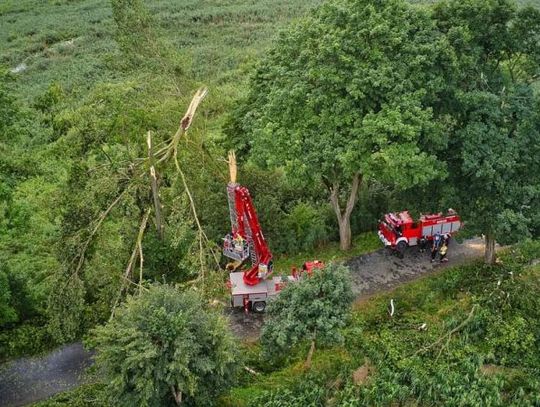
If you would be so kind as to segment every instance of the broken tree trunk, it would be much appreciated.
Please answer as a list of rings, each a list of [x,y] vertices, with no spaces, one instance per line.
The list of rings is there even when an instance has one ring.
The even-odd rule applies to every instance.
[[[130,282],[129,276],[131,273],[136,260],[138,253],[141,257],[140,270],[140,279],[139,290],[142,290],[142,269],[143,265],[142,250],[142,241],[147,224],[148,219],[151,212],[149,208],[143,216],[139,229],[137,239],[126,268],[121,286],[114,304],[111,311],[111,315],[109,321],[114,317],[115,311],[119,303],[123,293],[125,286],[126,281]]]
[[[496,242],[494,237],[492,233],[487,233],[485,236],[485,247],[484,260],[486,264],[490,264],[491,265],[495,264],[496,260],[496,256],[495,245]]]
[[[304,365],[306,369],[311,369],[312,359],[315,349],[315,340],[312,340],[308,354]]]
[[[150,166],[150,175],[151,187],[153,198],[155,214],[156,226],[159,238],[159,239],[163,240],[163,225],[161,213],[161,205],[159,195],[159,190],[157,177],[157,173],[154,166],[154,158],[152,148],[151,132],[148,130],[147,137],[148,154]]]
[[[352,181],[350,193],[344,210],[342,210],[339,201],[339,183],[335,182],[330,189],[330,201],[338,222],[340,238],[340,249],[345,251],[351,249],[351,242],[352,238],[351,233],[350,218],[357,201],[359,187],[362,180],[362,175],[358,173],[355,173]]]

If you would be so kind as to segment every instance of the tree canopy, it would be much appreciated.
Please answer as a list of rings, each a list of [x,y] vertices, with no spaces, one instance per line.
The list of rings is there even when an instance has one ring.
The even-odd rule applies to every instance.
[[[494,240],[507,244],[531,236],[538,227],[540,190],[540,166],[537,161],[540,154],[540,100],[532,85],[540,73],[540,12],[531,6],[516,11],[515,5],[507,0],[444,1],[434,7],[434,17],[440,30],[445,34],[454,51],[456,63],[447,82],[449,86],[447,112],[453,116],[452,137],[441,159],[447,163],[449,176],[446,189],[445,203],[460,210],[469,230],[486,235],[486,261],[492,263],[495,259]]]
[[[180,404],[205,406],[230,384],[235,372],[235,344],[226,322],[216,311],[208,310],[198,295],[191,291],[183,291],[164,285],[154,285],[140,296],[130,297],[108,324],[96,328],[91,342],[98,350],[96,360],[98,367],[106,377],[107,389],[112,404],[126,406],[160,406]]]
[[[350,312],[350,306],[353,299],[349,271],[346,267],[333,263],[320,270],[315,270],[311,276],[304,276],[300,282],[288,284],[280,293],[280,295],[271,301],[267,309],[267,315],[262,334],[262,344],[267,353],[274,356],[279,353],[305,341],[311,342],[311,347],[306,364],[310,364],[312,355],[316,345],[326,345],[339,343],[342,339],[339,329],[345,326],[346,320]]]
[[[347,249],[350,244],[350,217],[363,179],[378,179],[401,189],[425,183],[442,175],[444,171],[434,153],[445,145],[444,129],[431,106],[445,91],[443,72],[446,65],[452,64],[452,56],[445,37],[439,32],[427,11],[402,1],[341,0],[325,3],[310,17],[303,20],[282,33],[253,76],[247,98],[239,104],[227,131],[235,147],[249,151],[251,159],[265,166],[284,167],[290,175],[325,187],[339,222],[342,248]]]

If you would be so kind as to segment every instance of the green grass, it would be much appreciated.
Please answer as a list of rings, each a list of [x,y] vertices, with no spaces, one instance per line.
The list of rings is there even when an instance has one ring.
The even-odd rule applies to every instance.
[[[51,82],[58,82],[76,98],[81,97],[97,83],[107,81],[113,82],[122,79],[125,75],[113,61],[119,56],[119,50],[114,40],[114,24],[109,0],[86,0],[80,1],[58,0],[5,0],[0,5],[0,63],[12,69],[24,63],[28,68],[17,74],[20,97],[29,100],[44,92]],[[172,1],[168,0],[154,0],[145,2],[156,19],[162,34],[187,63],[188,68],[186,74],[195,80],[209,85],[213,91],[220,86],[227,97],[237,96],[245,84],[247,68],[263,54],[280,28],[293,19],[302,15],[321,0],[292,1],[286,0],[247,1],[199,0]]]
[[[379,249],[383,247],[376,233],[374,232],[366,232],[354,237],[351,249],[346,252],[341,251],[339,247],[339,242],[331,242],[326,245],[311,251],[305,252],[300,252],[293,255],[277,255],[274,259],[274,269],[280,273],[286,273],[290,271],[291,267],[300,267],[306,261],[317,260],[325,262],[334,261],[341,261],[350,258],[356,257]]]

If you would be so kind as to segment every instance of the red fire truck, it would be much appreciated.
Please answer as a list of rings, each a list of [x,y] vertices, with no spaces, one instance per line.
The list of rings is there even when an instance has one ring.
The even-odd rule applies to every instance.
[[[422,240],[431,242],[437,233],[443,235],[447,234],[453,235],[462,227],[462,223],[458,214],[450,208],[446,214],[439,213],[435,214],[425,214],[421,215],[419,220],[415,221],[407,210],[397,213],[389,213],[385,215],[379,224],[378,234],[380,239],[386,247],[396,250],[401,257],[407,247],[418,245]]]

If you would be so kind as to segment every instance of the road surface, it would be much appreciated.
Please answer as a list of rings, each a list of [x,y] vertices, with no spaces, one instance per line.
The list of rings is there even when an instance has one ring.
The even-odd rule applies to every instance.
[[[0,365],[0,407],[7,407],[23,406],[49,397],[55,394],[77,387],[85,381],[85,369],[92,364],[92,354],[84,349],[80,342],[63,346],[44,356],[38,357],[23,358]]]

